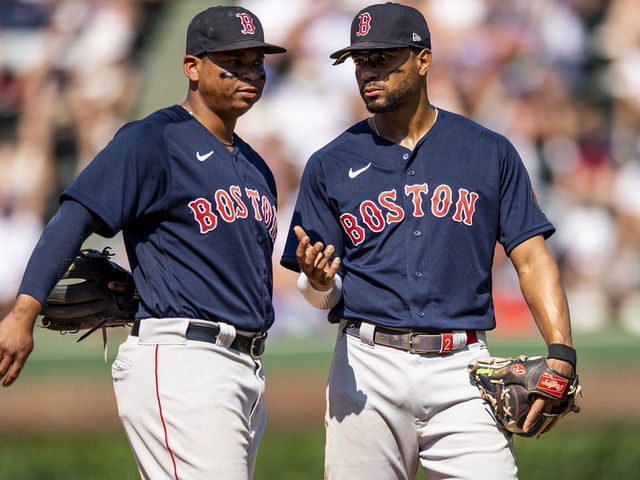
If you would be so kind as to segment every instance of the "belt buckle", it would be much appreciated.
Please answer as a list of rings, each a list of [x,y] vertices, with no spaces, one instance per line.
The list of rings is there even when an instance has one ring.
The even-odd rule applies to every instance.
[[[264,353],[265,347],[265,341],[267,337],[267,332],[263,332],[258,335],[254,336],[251,340],[250,348],[249,353],[252,358],[256,358],[260,356]]]
[[[428,353],[423,351],[418,351],[413,348],[413,338],[421,334],[418,332],[410,332],[409,334],[408,345],[408,349],[409,353],[416,354],[417,354]]]

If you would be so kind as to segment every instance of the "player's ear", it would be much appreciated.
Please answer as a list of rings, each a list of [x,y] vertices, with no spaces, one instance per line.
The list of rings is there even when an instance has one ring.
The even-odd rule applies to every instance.
[[[425,48],[418,53],[416,57],[419,64],[419,75],[426,76],[431,64],[432,56],[431,50]]]
[[[199,79],[199,66],[203,61],[197,57],[190,55],[186,55],[183,60],[183,66],[184,72],[188,79],[192,82],[197,82]]]

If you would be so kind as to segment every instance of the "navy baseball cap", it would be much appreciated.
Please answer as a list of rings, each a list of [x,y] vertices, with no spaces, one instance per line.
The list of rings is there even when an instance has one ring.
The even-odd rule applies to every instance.
[[[261,48],[266,54],[287,52],[285,48],[265,42],[263,29],[260,21],[251,11],[235,6],[218,6],[206,9],[195,16],[191,21],[187,29],[186,54],[196,56],[208,52],[218,52],[251,48]]]
[[[425,18],[417,9],[396,3],[388,2],[383,4],[372,5],[363,9],[354,17],[351,27],[351,45],[331,54],[329,58],[336,59],[334,65],[344,62],[353,51],[412,47],[420,49],[431,48],[430,33]]]

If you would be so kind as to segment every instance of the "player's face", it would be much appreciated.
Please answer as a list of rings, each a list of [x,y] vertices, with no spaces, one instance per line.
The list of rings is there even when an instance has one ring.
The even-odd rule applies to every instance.
[[[203,57],[199,73],[198,90],[210,109],[219,114],[241,115],[251,108],[260,98],[265,84],[266,78],[264,67],[264,53],[259,49],[244,49],[225,52],[212,52]]]
[[[420,87],[421,79],[419,74],[420,64],[415,54],[408,48],[401,49],[357,51],[350,56],[356,65],[355,73],[361,95],[370,113],[381,113],[393,111],[406,104],[413,98]]]

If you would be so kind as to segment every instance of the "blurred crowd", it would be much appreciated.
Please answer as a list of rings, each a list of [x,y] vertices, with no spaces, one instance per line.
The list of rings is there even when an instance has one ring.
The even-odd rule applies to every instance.
[[[57,195],[111,138],[117,129],[128,120],[136,91],[138,74],[133,65],[142,46],[147,24],[154,16],[156,2],[136,0],[0,0],[0,318],[13,301],[29,255],[46,223],[57,208]]]
[[[548,242],[560,266],[576,332],[600,332],[615,325],[640,335],[640,28],[640,2],[635,0],[403,0],[424,13],[432,34],[433,63],[428,78],[430,100],[435,106],[460,113],[508,137],[522,155],[544,211],[559,230]],[[162,9],[159,2],[124,0],[0,0],[0,62],[2,69],[0,96],[0,304],[12,300],[29,253],[54,205],[52,176],[64,187],[104,144],[129,117],[139,75],[132,62],[144,46],[145,32]],[[350,64],[333,67],[327,55],[349,44],[349,27],[354,14],[372,1],[354,0],[241,0],[241,4],[261,17],[268,41],[288,47],[288,54],[268,59],[268,83],[262,100],[238,123],[238,133],[256,148],[272,167],[278,183],[280,230],[274,262],[279,261],[302,169],[309,156],[349,126],[368,115],[359,96]],[[496,250],[494,293],[499,325],[523,332],[533,328],[510,263],[499,246]],[[278,330],[310,332],[310,324],[322,328],[324,312],[312,312],[295,289],[295,275],[276,266],[275,304]]]

